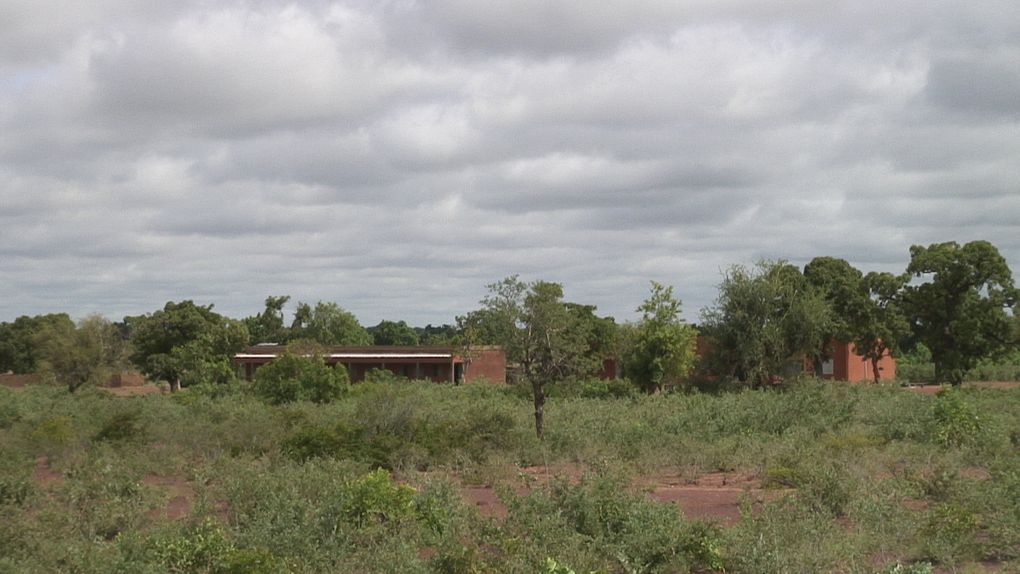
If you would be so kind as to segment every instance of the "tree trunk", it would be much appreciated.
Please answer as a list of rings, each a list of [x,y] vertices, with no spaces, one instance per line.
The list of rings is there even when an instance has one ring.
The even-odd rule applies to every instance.
[[[536,381],[532,381],[534,404],[535,428],[538,439],[542,440],[544,437],[544,406],[546,398],[544,391],[544,383]]]
[[[170,391],[173,393],[179,391],[181,388],[180,380],[178,379],[174,379],[170,381]]]
[[[877,384],[880,382],[880,371],[879,366],[880,358],[874,358],[874,356],[871,360],[872,364],[872,368],[874,380],[874,383]]]

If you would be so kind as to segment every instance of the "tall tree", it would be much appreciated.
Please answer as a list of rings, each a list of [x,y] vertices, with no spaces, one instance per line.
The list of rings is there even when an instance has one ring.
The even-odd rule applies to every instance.
[[[807,282],[798,268],[784,261],[762,260],[753,270],[737,265],[728,270],[720,286],[718,299],[713,307],[703,312],[702,331],[712,339],[711,365],[715,371],[755,385],[762,385],[798,366],[805,357],[815,357],[821,350],[826,337],[832,330],[830,309],[821,293]]]
[[[880,379],[880,361],[884,356],[898,354],[899,344],[910,332],[910,326],[902,307],[902,294],[907,280],[907,276],[881,272],[870,272],[863,278],[861,285],[866,297],[860,308],[850,315],[852,340],[857,352],[871,362],[874,383],[878,383]]]
[[[39,330],[36,336],[41,369],[52,374],[58,381],[66,385],[71,393],[86,385],[99,385],[104,383],[121,368],[124,357],[124,342],[113,323],[100,316],[92,315],[82,320],[76,325],[60,321],[47,324]]]
[[[179,303],[168,302],[162,310],[132,320],[133,325],[131,361],[149,377],[170,382],[172,392],[178,390],[181,386],[201,380],[218,380],[230,371],[230,357],[249,343],[248,331],[243,323],[220,315],[212,311],[212,305],[200,306],[187,299]]]
[[[534,398],[536,433],[540,438],[544,436],[544,408],[546,400],[546,386],[554,381],[571,377],[592,375],[601,368],[601,353],[593,350],[591,343],[599,338],[593,333],[596,323],[590,320],[588,307],[572,305],[563,301],[563,292],[561,284],[539,281],[527,284],[514,275],[487,286],[490,293],[481,300],[482,308],[457,319],[464,338],[471,343],[497,344],[504,348],[509,363],[518,367],[522,382],[531,386]]]
[[[642,313],[642,320],[637,326],[636,339],[631,353],[627,360],[627,373],[648,392],[657,392],[668,386],[675,385],[690,374],[697,360],[696,346],[697,330],[692,326],[684,322],[680,316],[682,302],[673,296],[673,288],[653,281],[650,296],[636,309]]]
[[[864,274],[842,259],[825,256],[812,259],[805,267],[803,273],[806,281],[820,292],[833,311],[825,343],[827,344],[831,338],[846,342],[853,338],[852,317],[866,303],[867,297],[863,285]]]
[[[285,327],[283,308],[290,299],[289,295],[282,296],[268,296],[265,301],[265,309],[257,315],[245,318],[243,321],[250,335],[250,340],[254,343],[275,343],[282,344],[287,342],[290,337],[290,331]]]
[[[911,259],[906,272],[923,281],[907,287],[905,295],[912,328],[916,336],[931,350],[934,362],[936,382],[948,381],[955,385],[960,384],[967,370],[975,366],[978,360],[1004,352],[1013,347],[1009,310],[1017,304],[1018,295],[1009,266],[994,246],[986,241],[974,241],[961,246],[955,242],[938,243],[927,246],[914,245],[910,249]]]

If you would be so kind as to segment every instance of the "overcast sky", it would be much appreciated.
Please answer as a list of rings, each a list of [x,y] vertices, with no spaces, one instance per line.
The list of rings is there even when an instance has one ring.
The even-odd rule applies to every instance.
[[[256,313],[269,294],[291,294],[296,301],[336,301],[369,326],[385,318],[437,324],[475,308],[487,284],[509,275],[563,282],[568,298],[624,320],[632,319],[652,280],[674,285],[689,320],[712,302],[725,267],[778,257],[802,265],[818,254],[845,258],[863,270],[903,271],[911,244],[984,239],[994,242],[1015,270],[1020,268],[1020,13],[1015,0],[943,1],[522,0],[493,2],[459,0],[342,2],[55,0],[0,1],[0,321],[38,312],[101,313],[113,319],[156,310],[169,300],[194,299],[234,318]]]

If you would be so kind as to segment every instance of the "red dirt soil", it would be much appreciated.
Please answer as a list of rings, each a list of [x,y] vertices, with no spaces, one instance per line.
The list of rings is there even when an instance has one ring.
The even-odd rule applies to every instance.
[[[185,518],[190,515],[194,506],[195,494],[192,486],[184,477],[174,476],[162,476],[151,474],[142,478],[142,483],[165,490],[170,497],[167,505],[163,508],[152,509],[149,513],[150,519],[165,520],[177,520]]]
[[[756,507],[765,500],[781,495],[783,491],[767,491],[761,488],[758,481],[748,476],[735,473],[710,473],[693,480],[685,480],[676,475],[651,475],[635,480],[635,488],[645,492],[652,498],[663,502],[676,503],[687,517],[707,520],[726,525],[731,525],[740,520],[740,502],[745,493],[751,497],[752,502]],[[459,490],[464,499],[484,516],[502,518],[507,516],[507,508],[496,495],[494,487],[486,485],[462,485]],[[583,473],[578,466],[561,469],[547,469],[543,467],[528,467],[519,469],[519,475],[530,481],[531,486],[518,485],[514,489],[519,496],[525,494],[535,487],[547,484],[551,477],[565,477],[572,482],[579,480]]]

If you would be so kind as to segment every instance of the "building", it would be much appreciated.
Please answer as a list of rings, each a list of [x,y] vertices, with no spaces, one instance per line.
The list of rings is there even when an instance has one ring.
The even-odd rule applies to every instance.
[[[450,346],[374,346],[364,347],[334,346],[325,348],[322,356],[328,365],[345,365],[352,382],[363,381],[367,373],[376,369],[387,370],[396,375],[412,379],[423,379],[438,382],[464,383],[484,380],[493,383],[506,383],[506,357],[502,348],[491,346],[472,347],[466,354]],[[287,346],[263,344],[254,346],[234,355],[233,360],[246,380],[253,380],[258,367],[273,361],[287,350]]]
[[[849,342],[833,341],[830,348],[831,357],[821,363],[821,372],[817,374],[824,379],[848,381],[874,381],[874,375],[871,361],[857,353],[854,344]],[[896,380],[896,361],[893,356],[886,354],[879,360],[879,381]]]

